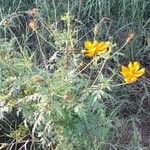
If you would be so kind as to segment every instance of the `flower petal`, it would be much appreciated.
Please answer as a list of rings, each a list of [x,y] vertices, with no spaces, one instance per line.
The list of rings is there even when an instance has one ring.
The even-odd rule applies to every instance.
[[[89,49],[88,50],[92,48],[92,43],[89,41],[85,41],[84,44],[85,49]]]
[[[137,81],[137,77],[135,76],[134,76],[129,80],[132,82],[133,82]]]
[[[109,48],[110,44],[110,42],[105,42],[103,46],[102,45],[101,49],[105,49]]]
[[[121,72],[120,73],[125,77],[128,75],[129,71],[130,70],[126,67],[122,65],[121,68]]]
[[[131,83],[131,80],[127,78],[124,78],[124,81],[127,83]]]
[[[101,50],[101,46],[102,48],[105,44],[103,41],[101,42],[99,42],[96,47],[97,51],[100,51]]]
[[[132,62],[130,61],[128,65],[129,70],[132,70],[130,71],[134,70],[134,66]]]
[[[89,57],[93,57],[95,55],[95,51],[96,49],[94,47],[93,49],[87,50],[85,54],[85,56]]]
[[[124,78],[125,83],[129,83],[128,79],[126,78]]]
[[[128,75],[128,72],[124,71],[119,72],[125,77]]]
[[[133,63],[135,70],[136,71],[138,71],[140,67],[140,63],[136,61]]]
[[[133,76],[134,77],[128,77],[130,78],[125,77],[124,80],[126,83],[131,83],[137,81],[137,77]]]
[[[140,70],[136,72],[135,76],[138,77],[139,77],[145,74],[145,68],[141,69]]]
[[[123,65],[121,67],[122,71],[129,71],[129,69]]]

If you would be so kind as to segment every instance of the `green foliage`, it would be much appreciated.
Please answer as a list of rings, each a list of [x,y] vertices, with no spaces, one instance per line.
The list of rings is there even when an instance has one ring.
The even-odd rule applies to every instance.
[[[148,18],[150,2],[146,0],[109,0],[105,1],[93,0],[77,0],[50,0],[40,1],[42,0],[6,1],[0,2],[0,95],[0,128],[2,125],[2,132],[0,129],[0,145],[3,136],[6,138],[5,142],[7,147],[22,143],[25,148],[29,144],[30,149],[37,149],[88,150],[119,149],[117,150],[130,149],[140,149],[142,146],[146,148],[148,143],[142,145],[142,134],[137,121],[149,120],[149,72],[149,66],[148,62],[149,58],[149,31],[149,22]],[[145,68],[148,75],[139,79],[136,83],[130,84],[123,83],[120,73],[120,66],[134,60],[140,61]],[[111,45],[111,50],[96,56],[92,59],[86,58],[79,53],[83,48],[83,41],[88,40],[99,40],[110,41]],[[132,41],[126,42],[128,33],[134,33],[135,37]],[[34,32],[29,24],[32,20],[36,28]],[[33,8],[36,8],[36,12],[33,16]],[[92,32],[98,26],[96,34]],[[8,126],[5,122],[14,122]],[[103,16],[107,16],[109,20],[105,20]],[[14,112],[18,117],[13,118]],[[13,126],[15,120],[16,124]],[[12,118],[7,117],[10,115]]]

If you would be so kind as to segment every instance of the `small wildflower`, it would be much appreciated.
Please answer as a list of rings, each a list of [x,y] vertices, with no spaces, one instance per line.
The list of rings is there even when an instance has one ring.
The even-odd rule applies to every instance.
[[[123,65],[121,67],[121,73],[124,78],[124,81],[127,83],[131,83],[137,81],[137,78],[145,74],[145,68],[140,69],[140,63],[136,61],[135,62],[131,63],[133,62],[129,62],[128,67],[127,67]]]
[[[102,41],[103,42],[94,41],[93,43],[89,41],[85,41],[84,46],[85,50],[84,48],[81,52],[82,53],[86,56],[90,58],[94,57],[95,55],[101,53],[105,51],[109,48],[110,44],[110,42],[106,42]]]
[[[10,23],[9,20],[5,19],[3,22],[3,24],[4,28],[8,28]]]
[[[31,28],[32,32],[35,32],[36,31],[36,27],[37,25],[35,20],[34,19],[30,19],[32,20],[29,20],[29,22],[28,26]]]
[[[36,83],[40,83],[42,81],[41,77],[37,74],[38,75],[34,75],[33,78],[34,82]]]
[[[129,36],[127,37],[126,42],[127,42],[131,41],[134,37],[134,34],[132,33],[127,35]]]

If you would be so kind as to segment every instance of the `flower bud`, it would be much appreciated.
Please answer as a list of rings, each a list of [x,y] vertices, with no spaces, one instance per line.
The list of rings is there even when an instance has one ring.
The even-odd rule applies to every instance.
[[[126,41],[127,42],[131,41],[134,37],[134,34],[132,32],[130,35],[129,33]]]
[[[34,32],[36,31],[36,27],[37,25],[35,20],[34,19],[30,19],[32,20],[29,20],[29,25],[28,23],[29,28],[33,31],[31,32]]]

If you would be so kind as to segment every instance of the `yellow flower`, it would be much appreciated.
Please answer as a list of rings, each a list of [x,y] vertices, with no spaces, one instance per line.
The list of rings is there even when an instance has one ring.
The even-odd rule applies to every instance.
[[[126,67],[122,65],[121,68],[121,73],[124,78],[124,81],[127,83],[131,83],[137,81],[137,78],[145,74],[145,68],[140,69],[140,63],[136,61],[135,62],[131,63],[133,62],[129,62],[128,67]]]
[[[104,51],[106,51],[110,46],[110,42],[105,42],[103,41],[99,43],[99,45],[98,43],[96,47],[97,51],[96,52],[98,53]]]
[[[84,46],[85,49],[80,52],[82,53],[86,56],[91,58],[92,57],[95,55],[96,51],[96,47],[98,44],[97,40],[96,42],[95,40],[93,43],[89,41],[85,41]]]
[[[111,43],[107,42],[101,41],[103,42],[94,41],[93,43],[89,41],[85,41],[84,46],[85,49],[80,52],[82,53],[86,56],[91,58],[92,57],[93,57],[97,54],[101,52],[105,51],[109,48],[110,44]]]

